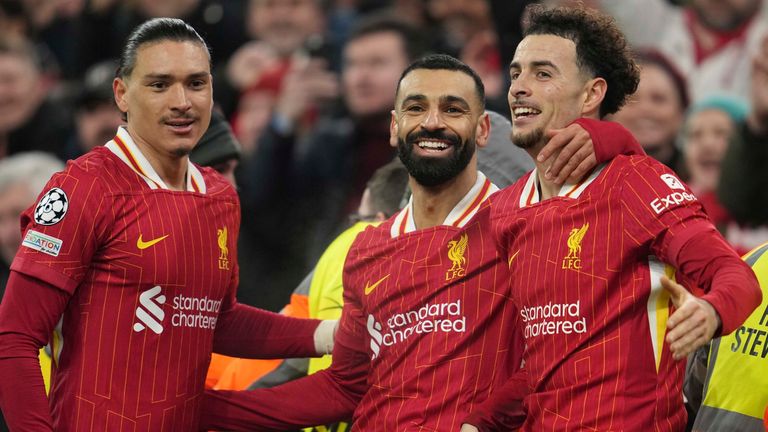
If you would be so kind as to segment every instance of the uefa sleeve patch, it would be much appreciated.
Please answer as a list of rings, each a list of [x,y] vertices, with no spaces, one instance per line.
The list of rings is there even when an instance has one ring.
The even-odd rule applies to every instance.
[[[30,229],[23,240],[21,245],[55,257],[58,256],[62,246],[62,240],[41,233]]]
[[[62,220],[66,214],[68,207],[68,199],[64,191],[58,188],[51,188],[41,199],[37,205],[34,212],[34,219],[36,223],[47,226],[56,224]]]

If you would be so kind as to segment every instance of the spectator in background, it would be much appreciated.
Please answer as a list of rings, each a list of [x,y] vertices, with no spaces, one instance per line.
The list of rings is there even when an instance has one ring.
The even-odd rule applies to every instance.
[[[760,50],[752,59],[751,85],[753,89],[750,96],[751,110],[746,121],[739,124],[733,140],[730,144],[723,162],[718,194],[720,201],[738,223],[753,226],[768,225],[768,194],[766,172],[768,164],[768,36],[763,41]]]
[[[64,164],[52,155],[41,152],[24,152],[0,160],[0,259],[0,299],[2,297],[10,270],[10,265],[22,240],[19,221],[22,212],[32,205],[52,174],[63,169]]]
[[[48,96],[53,84],[52,80],[41,69],[40,59],[34,47],[27,41],[13,41],[0,39],[0,157],[24,151],[39,150],[56,154],[60,158],[64,157],[64,144],[72,129],[70,118],[61,103]]]
[[[727,93],[746,99],[750,93],[750,58],[758,51],[761,38],[768,33],[768,2],[764,0],[691,0],[683,7],[666,0],[599,0],[591,2],[598,4],[607,12],[616,18],[632,46],[657,50],[665,54],[688,79],[688,87],[693,101],[714,93]]]
[[[329,68],[328,49],[324,36],[326,15],[320,0],[249,0],[245,17],[245,28],[250,41],[239,47],[228,60],[217,69],[214,83],[215,99],[229,119],[235,111],[244,94],[254,87],[267,86],[278,90],[274,103],[283,122],[291,122],[292,126],[310,127],[314,120],[313,110],[326,101],[336,99],[338,95],[337,77]]]
[[[124,42],[133,28],[149,18],[162,17],[171,17],[183,19],[199,31],[206,39],[211,47],[212,63],[218,64],[226,61],[229,57],[245,40],[243,20],[245,0],[137,0],[133,1],[113,0],[90,0],[85,3],[82,13],[79,15],[73,38],[76,42],[72,58],[77,59],[75,72],[80,76],[91,66],[102,61],[118,57]]]
[[[506,73],[506,65],[502,68],[499,44],[491,15],[491,4],[486,0],[429,0],[427,4],[430,17],[435,20],[442,36],[442,43],[446,46],[438,46],[438,51],[452,54],[474,69],[481,77],[485,86],[488,99],[488,108],[502,112],[506,111],[506,89],[502,70]]]
[[[74,159],[86,153],[96,146],[104,144],[112,139],[117,128],[124,123],[120,112],[115,103],[112,88],[112,83],[119,63],[113,60],[107,60],[93,66],[87,71],[75,100],[75,133],[67,144],[65,159]]]
[[[640,81],[637,90],[621,110],[612,116],[612,120],[617,121],[631,131],[647,154],[675,171],[685,182],[686,176],[682,153],[676,144],[677,138],[684,119],[684,114],[689,102],[685,81],[668,60],[658,52],[636,52],[636,60],[641,69]]]
[[[392,159],[395,153],[389,145],[389,113],[392,108],[397,80],[410,61],[422,54],[421,37],[415,28],[389,15],[371,17],[358,25],[345,45],[342,85],[347,115],[326,115],[320,119],[310,135],[302,135],[295,127],[295,116],[304,111],[300,105],[307,102],[305,98],[291,99],[290,120],[285,121],[279,107],[264,134],[253,157],[245,160],[239,181],[244,211],[243,220],[252,222],[242,226],[243,260],[252,264],[241,269],[241,295],[250,295],[264,307],[274,310],[281,308],[301,274],[306,273],[332,239],[340,232],[346,221],[345,217],[357,208],[367,180],[376,169]],[[276,287],[270,292],[255,292],[265,286]]]

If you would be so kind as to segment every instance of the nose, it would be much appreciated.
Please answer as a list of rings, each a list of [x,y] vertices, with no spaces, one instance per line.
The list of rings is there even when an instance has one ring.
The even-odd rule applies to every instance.
[[[527,83],[522,74],[515,79],[511,82],[508,94],[510,101],[517,98],[531,96],[530,88]]]
[[[173,86],[170,92],[170,103],[171,109],[179,111],[188,111],[191,107],[191,103],[187,90],[183,84],[177,84]]]
[[[432,108],[427,110],[423,118],[421,123],[421,127],[427,130],[434,130],[442,128],[443,125],[439,110],[436,108]]]

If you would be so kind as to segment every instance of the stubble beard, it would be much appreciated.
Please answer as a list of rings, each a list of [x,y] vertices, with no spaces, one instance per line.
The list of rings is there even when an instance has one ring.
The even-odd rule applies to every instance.
[[[542,142],[544,138],[544,128],[540,127],[529,133],[524,133],[516,134],[514,131],[514,127],[510,137],[511,141],[518,147],[522,149],[529,149],[533,148]]]

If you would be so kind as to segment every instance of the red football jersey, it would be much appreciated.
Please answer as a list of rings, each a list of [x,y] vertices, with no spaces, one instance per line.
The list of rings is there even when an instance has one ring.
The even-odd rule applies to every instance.
[[[522,354],[522,341],[518,328],[518,316],[511,300],[505,263],[497,252],[493,240],[486,230],[489,212],[478,212],[483,200],[496,189],[481,173],[474,188],[455,208],[443,225],[416,231],[411,204],[381,226],[368,229],[358,236],[349,253],[344,272],[345,308],[337,338],[340,344],[358,347],[370,360],[368,379],[369,388],[354,413],[355,429],[365,431],[439,431],[458,430],[468,413],[519,368]]]
[[[239,205],[235,191],[222,177],[189,164],[187,179],[188,191],[170,191],[122,128],[113,141],[68,164],[67,169],[51,178],[38,204],[23,215],[24,242],[11,268],[49,283],[73,295],[52,338],[54,361],[50,399],[56,431],[186,431],[197,430],[199,402],[212,348],[213,335],[219,313],[233,304],[237,279],[236,241],[239,228]]]
[[[664,340],[670,303],[668,295],[658,280],[662,274],[672,275],[671,267],[663,263],[674,262],[674,236],[711,226],[696,198],[665,166],[645,156],[620,157],[598,168],[581,184],[563,186],[558,196],[540,203],[535,171],[492,198],[492,217],[494,232],[509,263],[513,296],[519,308],[526,345],[525,364],[534,391],[525,401],[528,415],[523,431],[584,430],[617,431],[677,431],[683,429],[686,417],[681,390],[684,362],[674,362]]]

